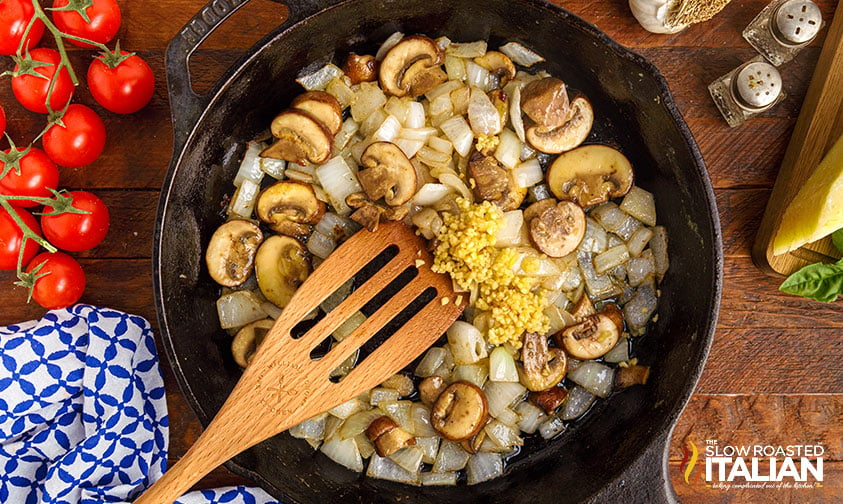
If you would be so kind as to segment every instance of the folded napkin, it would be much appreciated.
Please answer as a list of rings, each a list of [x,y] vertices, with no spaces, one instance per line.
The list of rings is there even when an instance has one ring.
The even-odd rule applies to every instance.
[[[85,305],[77,305],[68,309],[49,312],[40,320],[0,328],[0,499],[0,503],[29,504],[43,503],[90,504],[109,502],[130,502],[162,475],[166,468],[168,440],[168,421],[164,386],[151,329],[146,319],[117,311]],[[259,488],[231,487],[193,492],[176,501],[182,504],[219,503],[267,504],[278,502]]]

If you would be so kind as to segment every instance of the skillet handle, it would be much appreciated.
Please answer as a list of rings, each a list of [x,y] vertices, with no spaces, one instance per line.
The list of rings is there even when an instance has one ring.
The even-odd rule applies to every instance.
[[[184,26],[169,44],[165,58],[165,65],[174,133],[174,152],[180,151],[193,125],[205,109],[210,101],[213,93],[200,95],[193,91],[190,75],[189,64],[190,57],[197,47],[235,12],[251,0],[209,0],[207,4]],[[337,2],[333,0],[280,0],[288,6],[289,16],[281,26],[287,26],[298,22]]]
[[[678,497],[673,489],[668,470],[668,450],[673,428],[671,427],[657,437],[637,460],[632,464],[617,478],[588,500],[588,504],[602,504],[619,502],[649,504],[679,504]]]

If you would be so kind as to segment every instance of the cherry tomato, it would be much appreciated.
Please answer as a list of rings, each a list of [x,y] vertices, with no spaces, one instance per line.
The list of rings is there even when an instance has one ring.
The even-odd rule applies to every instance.
[[[131,55],[113,68],[108,60],[116,55],[96,57],[89,67],[87,75],[88,86],[91,94],[98,103],[111,112],[123,114],[134,113],[148,104],[154,92],[154,76],[150,67],[143,59],[136,55]],[[130,53],[121,50],[122,57]]]
[[[50,127],[43,136],[43,146],[48,156],[57,164],[72,168],[76,168],[89,165],[97,159],[105,147],[106,135],[106,130],[103,122],[94,110],[81,104],[70,104],[62,119],[64,126],[57,124]]]
[[[30,75],[20,75],[12,78],[12,90],[18,101],[28,110],[39,113],[44,113],[48,112],[46,104],[50,82],[61,59],[59,53],[53,49],[43,48],[38,48],[30,51],[31,59],[46,63],[49,65],[36,68],[36,72],[47,77],[46,79]],[[74,91],[74,86],[66,68],[62,68],[55,82],[50,103],[52,110],[62,110],[70,100]],[[14,71],[18,70],[17,64]]]
[[[74,304],[80,299],[84,291],[86,282],[85,274],[78,262],[70,256],[62,252],[49,253],[45,252],[36,256],[29,264],[26,272],[30,272],[37,266],[43,264],[37,273],[42,276],[36,280],[31,297],[43,307],[49,309],[58,309],[65,308]]]
[[[4,110],[2,106],[0,106],[0,138],[4,134],[6,126],[6,118]]]
[[[34,10],[31,0],[3,0],[0,4],[0,55],[16,55],[27,26],[34,15]],[[41,20],[36,19],[32,26],[28,35],[24,50],[29,49],[37,45],[44,33],[45,25]]]
[[[72,191],[73,207],[88,212],[87,214],[69,213],[64,213],[56,215],[42,215],[41,220],[42,231],[49,242],[61,249],[75,252],[89,250],[102,242],[106,235],[109,228],[109,212],[102,200],[92,193],[84,191]],[[51,206],[45,206],[44,212],[48,213],[53,210]]]
[[[85,10],[90,22],[86,22],[79,13],[72,11],[51,11],[56,26],[64,33],[104,44],[112,40],[117,33],[121,23],[121,13],[116,0],[93,0],[92,5]],[[53,0],[53,8],[68,6],[69,0]],[[95,46],[67,38],[72,44],[89,49]]]
[[[59,182],[59,169],[42,150],[32,147],[29,152],[19,160],[20,175],[12,168],[0,181],[0,193],[13,196],[50,197],[51,193],[48,189],[57,189]],[[29,200],[8,200],[11,205],[21,207],[30,207],[39,205],[39,203]],[[0,173],[5,169],[5,164],[0,160]],[[8,154],[12,149],[3,151]],[[18,153],[24,150],[17,148]]]
[[[0,206],[0,270],[16,270],[24,233],[8,212]],[[36,219],[31,213],[24,209],[16,208],[13,210],[29,228],[41,237],[41,232]],[[26,266],[38,252],[40,248],[38,243],[30,239],[26,244],[22,261],[22,266]]]

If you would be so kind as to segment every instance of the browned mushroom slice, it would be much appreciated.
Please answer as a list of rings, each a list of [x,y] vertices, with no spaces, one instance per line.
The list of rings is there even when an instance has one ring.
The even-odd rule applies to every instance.
[[[478,433],[485,424],[488,416],[488,406],[486,398],[482,390],[472,383],[465,381],[456,381],[447,387],[438,397],[431,410],[431,424],[435,430],[448,440],[458,442],[469,439]]]
[[[435,375],[426,378],[420,382],[418,388],[421,402],[428,406],[432,406],[447,386],[445,380],[440,376]]]
[[[310,231],[310,225],[317,224],[324,214],[326,209],[325,203],[318,199],[311,185],[290,180],[277,182],[260,193],[256,206],[257,214],[260,220],[269,224],[270,228],[282,234],[290,236],[306,236]]]
[[[554,387],[560,383],[565,376],[567,369],[567,359],[565,353],[559,348],[548,349],[547,337],[534,333],[525,333],[522,349],[522,358],[523,364],[518,367],[520,382],[533,392],[540,392]]]
[[[551,76],[528,83],[521,91],[521,109],[528,117],[538,125],[550,129],[559,127],[566,123],[571,117],[571,111],[566,86],[563,81]]]
[[[292,237],[279,235],[275,235],[265,240],[258,250],[255,261],[255,271],[259,287],[262,293],[269,301],[282,308],[287,305],[295,292],[310,274],[311,266],[307,252],[303,244]]]
[[[618,368],[614,377],[613,386],[616,390],[630,387],[636,385],[645,385],[649,376],[650,370],[650,366],[642,366],[636,364]]]
[[[515,210],[520,206],[526,195],[526,188],[522,189],[517,187],[510,171],[500,165],[496,158],[492,156],[484,156],[479,152],[475,151],[470,158],[468,168],[468,175],[473,182],[472,189],[475,197],[479,200],[490,201],[505,211]]]
[[[514,78],[516,74],[516,69],[511,59],[503,53],[496,51],[488,51],[483,56],[475,57],[474,62],[487,70],[492,74],[497,76],[500,80],[500,86],[503,87],[508,82]]]
[[[569,120],[560,126],[552,127],[541,125],[532,126],[526,130],[526,138],[532,147],[544,153],[553,154],[561,153],[575,148],[584,142],[591,130],[594,118],[592,108],[588,100],[583,97],[577,97],[571,104],[571,115]]]
[[[561,386],[556,386],[547,390],[536,392],[530,392],[528,396],[529,400],[544,410],[547,414],[551,414],[554,410],[562,404],[567,397],[568,393],[567,389]]]
[[[350,215],[351,219],[367,229],[368,231],[373,232],[377,230],[383,214],[383,209],[373,203],[366,201]]]
[[[339,131],[342,125],[342,109],[335,97],[324,91],[309,91],[296,97],[291,104],[291,108],[309,113],[313,117],[320,121],[333,136]]]
[[[537,249],[551,257],[563,257],[575,251],[584,238],[586,227],[586,219],[585,214],[581,207],[572,201],[563,201],[548,207],[537,216],[530,221],[530,239]]]
[[[255,352],[264,339],[269,330],[273,327],[275,320],[268,318],[250,323],[239,330],[232,341],[231,350],[235,361],[240,367],[245,368],[250,363]]]
[[[417,177],[414,167],[402,150],[396,145],[389,142],[374,142],[367,147],[361,156],[361,163],[364,168],[358,172],[358,180],[371,201],[376,201],[382,198],[389,206],[398,206],[408,202],[415,193],[417,185]]]
[[[426,61],[420,61],[411,65],[404,76],[403,81],[408,83],[409,87],[409,95],[413,97],[417,97],[427,93],[439,85],[447,81],[448,77],[444,70],[440,66],[426,67]]]
[[[218,284],[229,287],[240,285],[250,276],[257,249],[263,238],[263,234],[257,225],[249,221],[239,219],[235,219],[227,222],[217,229],[212,236],[206,252],[206,262],[210,275]]]
[[[623,329],[623,320],[617,307],[613,305],[607,305],[607,309],[596,314],[585,318],[582,322],[564,329],[554,336],[557,344],[563,347],[574,358],[587,360],[599,358],[604,355],[617,344]]]
[[[587,294],[583,293],[578,301],[575,305],[573,312],[571,314],[577,323],[582,322],[584,319],[597,313],[593,304]]]
[[[544,198],[533,203],[524,210],[523,216],[524,222],[528,224],[536,217],[548,208],[555,206],[559,202],[554,198]]]
[[[393,454],[402,448],[416,444],[415,437],[411,434],[398,426],[395,421],[387,416],[380,416],[370,423],[365,432],[366,436],[374,445],[379,456],[383,457],[387,457]]]
[[[307,112],[300,110],[289,109],[282,112],[274,118],[271,124],[271,131],[274,137],[277,138],[276,142],[262,152],[261,156],[285,160],[303,165],[310,163],[320,164],[326,161],[330,155],[333,141],[333,137],[330,131],[317,119]]]
[[[409,93],[414,79],[418,79],[427,70],[441,65],[444,60],[444,54],[432,39],[424,36],[410,36],[404,38],[388,51],[381,63],[379,71],[379,79],[382,89],[387,93],[399,97],[403,97]],[[407,71],[413,66],[413,72]]]
[[[604,145],[595,144],[583,146],[560,155],[551,165],[547,173],[547,183],[554,195],[561,200],[571,200],[586,208],[626,194],[633,185],[633,172],[630,162],[621,152]]]
[[[342,69],[345,75],[349,77],[352,85],[358,84],[362,82],[370,82],[377,79],[378,71],[378,62],[373,55],[359,55],[355,53],[350,53],[346,59]]]

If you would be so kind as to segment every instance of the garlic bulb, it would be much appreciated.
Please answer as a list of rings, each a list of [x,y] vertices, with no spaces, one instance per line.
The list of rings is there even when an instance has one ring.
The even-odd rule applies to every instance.
[[[653,33],[666,34],[676,33],[695,23],[706,21],[712,17],[725,7],[729,0],[629,0],[630,8],[634,17],[645,29]]]

